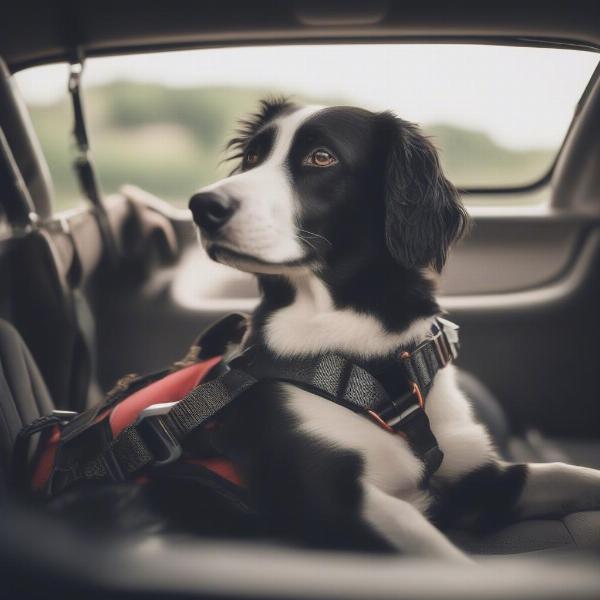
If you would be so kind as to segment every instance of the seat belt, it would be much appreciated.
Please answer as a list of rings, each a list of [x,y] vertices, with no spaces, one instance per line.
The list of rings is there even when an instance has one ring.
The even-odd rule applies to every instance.
[[[6,180],[6,185],[3,185],[3,190],[8,190],[6,197],[6,201],[2,203],[7,213],[8,219],[12,226],[16,226],[24,230],[36,224],[39,220],[34,203],[2,128],[0,126],[0,181]]]
[[[70,69],[68,83],[68,90],[71,98],[73,110],[73,136],[77,152],[74,162],[74,168],[83,194],[93,206],[109,262],[114,267],[117,263],[118,255],[116,242],[102,197],[100,186],[92,160],[90,147],[81,95],[81,81],[84,69],[84,55],[80,48],[76,48],[70,64]]]

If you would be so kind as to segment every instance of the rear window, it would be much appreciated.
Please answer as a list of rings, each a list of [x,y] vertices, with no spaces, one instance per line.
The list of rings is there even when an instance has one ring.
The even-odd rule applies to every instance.
[[[84,76],[85,98],[93,152],[105,192],[116,191],[123,182],[136,184],[182,207],[193,190],[227,173],[228,166],[222,164],[224,143],[235,127],[237,118],[252,110],[262,96],[283,94],[302,102],[357,105],[377,111],[392,110],[404,118],[421,124],[439,149],[448,177],[462,188],[506,188],[529,185],[539,180],[549,171],[567,131],[578,102],[598,62],[597,54],[573,50],[479,45],[375,44],[224,48],[88,59]],[[56,194],[64,206],[76,193],[67,173],[71,148],[65,123],[66,71],[64,67],[38,67],[17,75],[55,178]]]

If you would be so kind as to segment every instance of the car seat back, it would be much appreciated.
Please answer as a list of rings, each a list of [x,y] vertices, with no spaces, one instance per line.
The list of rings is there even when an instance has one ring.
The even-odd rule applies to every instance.
[[[0,319],[0,484],[6,481],[12,456],[12,449],[18,433],[26,425],[43,415],[50,413],[54,407],[48,390],[33,358],[26,345],[17,331],[10,323]]]

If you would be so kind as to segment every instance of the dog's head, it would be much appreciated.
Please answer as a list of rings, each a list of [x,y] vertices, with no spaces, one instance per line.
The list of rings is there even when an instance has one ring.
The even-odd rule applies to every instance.
[[[301,107],[283,100],[262,102],[260,111],[243,122],[238,136],[229,143],[239,163],[229,177],[202,189],[191,198],[190,207],[208,253],[214,260],[254,273],[283,273],[300,269],[322,270],[333,266],[343,257],[367,260],[384,252],[406,268],[442,268],[450,245],[461,235],[467,223],[467,216],[454,187],[444,176],[435,149],[416,126],[389,113],[375,113],[352,107]]]

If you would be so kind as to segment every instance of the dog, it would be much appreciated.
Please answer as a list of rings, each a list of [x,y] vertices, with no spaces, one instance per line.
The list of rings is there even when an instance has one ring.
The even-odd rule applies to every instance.
[[[361,365],[395,363],[397,349],[426,338],[441,310],[435,296],[435,276],[441,271],[450,248],[468,228],[468,215],[454,186],[445,178],[434,146],[415,125],[388,112],[376,113],[353,107],[300,106],[283,98],[262,101],[259,111],[242,121],[236,136],[228,144],[237,163],[230,176],[196,192],[189,203],[204,249],[213,260],[257,276],[261,293],[244,345],[263,348],[277,357],[311,356],[331,352],[362,361]],[[562,464],[511,464],[501,461],[484,426],[475,420],[468,401],[456,384],[454,367],[449,365],[437,372],[425,409],[444,458],[434,476],[423,486],[424,465],[401,436],[389,433],[365,417],[289,383],[259,382],[228,414],[220,434],[222,451],[238,465],[259,508],[276,534],[324,546],[392,549],[411,555],[468,561],[467,556],[442,533],[441,526],[466,522],[494,522],[590,509],[600,507],[600,471]]]

